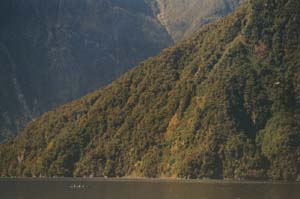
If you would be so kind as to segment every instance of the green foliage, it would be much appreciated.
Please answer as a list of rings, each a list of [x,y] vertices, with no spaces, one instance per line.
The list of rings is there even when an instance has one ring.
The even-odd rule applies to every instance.
[[[271,168],[269,172],[272,177],[276,179],[286,179],[290,180],[295,179],[299,172],[300,158],[299,160],[300,150],[300,139],[299,118],[299,114],[291,112],[279,112],[274,115],[268,122],[265,129],[262,133],[262,151],[265,156],[270,160]]]

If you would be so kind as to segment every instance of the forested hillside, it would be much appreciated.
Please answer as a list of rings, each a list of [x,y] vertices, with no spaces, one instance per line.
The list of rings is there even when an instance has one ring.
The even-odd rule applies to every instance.
[[[300,77],[300,40],[300,18],[299,14],[300,4],[299,0],[253,0],[246,3],[230,16],[215,23],[204,26],[196,36],[164,51],[158,56],[147,60],[106,87],[88,95],[81,99],[65,105],[44,115],[28,125],[18,138],[2,146],[0,150],[0,168],[2,176],[90,176],[133,176],[156,177],[211,178],[260,179],[264,178],[294,180],[298,179],[300,164]]]

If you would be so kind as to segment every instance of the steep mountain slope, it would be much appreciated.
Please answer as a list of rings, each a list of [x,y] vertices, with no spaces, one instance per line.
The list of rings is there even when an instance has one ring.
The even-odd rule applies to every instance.
[[[31,115],[27,105],[24,99],[24,96],[20,89],[19,81],[16,78],[16,67],[11,59],[10,55],[7,53],[7,49],[3,46],[0,46],[0,61],[1,65],[0,70],[0,113],[0,141],[6,137],[10,135],[11,131],[16,132],[20,130],[16,127],[20,126],[30,119]]]
[[[126,176],[208,178],[265,178],[291,180],[296,180],[300,174],[300,67],[300,16],[299,12],[300,4],[299,0],[253,0],[244,4],[233,14],[215,23],[201,28],[198,35],[167,50],[158,56],[146,61],[106,87],[48,113],[28,125],[21,136],[0,147],[0,167],[1,175],[35,176]]]
[[[46,2],[39,0],[1,0],[0,5],[0,64],[3,76],[0,89],[1,98],[0,119],[0,143],[7,134],[19,132],[27,122],[52,108],[81,96],[95,89],[107,84],[141,61],[156,54],[173,43],[172,35],[181,36],[183,31],[193,32],[195,28],[188,26],[202,25],[199,21],[199,15],[213,18],[223,15],[231,11],[234,4],[216,0],[211,4],[198,1],[193,2],[194,13],[199,11],[210,10],[205,14],[187,16],[190,1],[181,2],[175,1],[164,2],[153,0],[80,0],[75,1],[69,0],[53,0]],[[174,22],[170,20],[180,12],[186,13],[175,18],[182,22],[187,21],[183,28],[170,28],[172,36],[167,32],[167,27],[172,26]],[[166,16],[166,26],[159,20],[156,16]],[[165,7],[159,8],[162,3]]]
[[[167,50],[158,57],[148,60],[136,69],[131,71],[109,86],[86,97],[48,113],[36,121],[30,124],[19,138],[1,148],[1,169],[3,175],[107,175],[114,176],[121,175],[162,176],[216,177],[267,176],[286,179],[294,178],[298,172],[299,138],[298,109],[299,71],[298,67],[299,41],[299,17],[296,11],[300,5],[295,1],[277,3],[273,1],[255,1],[244,6],[233,15],[212,25],[207,26],[201,30],[198,36]]]
[[[214,24],[204,27],[196,37],[165,51],[159,56],[147,61],[107,87],[49,113],[29,125],[18,139],[1,147],[1,167],[2,175],[97,175],[122,176],[126,175],[143,176],[174,176],[198,178],[203,177],[252,177],[256,178],[267,177],[278,179],[295,179],[299,173],[299,41],[299,1],[260,1],[256,0],[244,6],[231,16]]]
[[[156,54],[174,42],[153,13],[151,7],[145,2],[141,0],[120,1],[116,0],[80,0],[76,1],[68,0],[53,0],[45,2],[41,0],[3,0],[0,4],[1,17],[0,22],[0,37],[1,69],[5,78],[2,83],[0,92],[2,96],[0,114],[0,134],[11,131],[15,132],[32,118],[58,105],[79,97],[99,87],[109,83],[142,60]],[[18,85],[18,89],[12,87],[13,81]],[[20,102],[19,95],[23,96]]]
[[[243,0],[157,0],[160,9],[159,16],[160,21],[165,25],[168,31],[172,37],[175,41],[182,40],[183,38],[187,38],[197,31],[198,31],[201,26],[219,18],[225,16],[234,10]]]

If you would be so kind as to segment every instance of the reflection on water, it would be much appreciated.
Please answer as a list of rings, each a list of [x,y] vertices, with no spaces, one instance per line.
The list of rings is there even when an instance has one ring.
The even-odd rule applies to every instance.
[[[21,179],[0,179],[0,198],[3,199],[300,199],[300,184],[272,183],[258,183],[244,182],[240,183],[234,182],[210,181],[175,181],[139,180],[132,181],[126,180],[119,181],[115,180],[109,180],[101,179],[97,180],[63,179],[45,179],[39,180]]]

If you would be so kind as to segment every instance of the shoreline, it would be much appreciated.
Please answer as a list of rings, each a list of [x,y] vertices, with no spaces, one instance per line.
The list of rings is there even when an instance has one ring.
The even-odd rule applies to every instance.
[[[150,183],[188,183],[211,184],[300,184],[300,182],[294,181],[285,181],[263,180],[245,180],[223,179],[192,179],[170,178],[156,178],[122,177],[118,177],[120,178],[114,177],[110,178],[102,177],[0,177],[0,182],[11,181],[15,181],[24,182],[28,181],[37,182],[74,182],[78,181],[79,182],[117,182]]]

